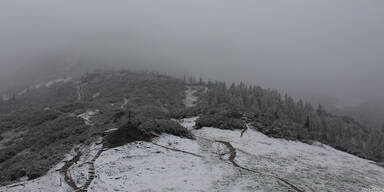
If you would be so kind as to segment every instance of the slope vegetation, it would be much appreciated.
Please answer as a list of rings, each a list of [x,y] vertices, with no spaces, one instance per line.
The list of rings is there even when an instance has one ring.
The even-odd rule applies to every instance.
[[[153,73],[137,73],[125,71],[109,72],[99,72],[89,73],[78,79],[67,78],[54,80],[30,86],[20,92],[8,93],[9,97],[5,97],[0,100],[0,184],[7,184],[17,181],[22,178],[34,179],[42,175],[62,160],[73,147],[82,144],[89,144],[101,136],[106,129],[123,127],[129,119],[134,119],[136,124],[141,124],[140,128],[146,131],[165,132],[181,135],[188,134],[183,131],[170,120],[174,111],[184,107],[183,101],[186,87],[183,81],[170,77]]]
[[[191,130],[196,139],[183,138],[167,134],[163,134],[150,142],[140,141],[129,143],[119,147],[104,150],[94,163],[94,174],[87,191],[130,191],[134,192],[145,191],[251,191],[353,191],[379,191],[384,189],[384,169],[366,160],[335,149],[329,146],[318,143],[311,145],[300,142],[273,138],[267,136],[250,127],[240,138],[241,132],[237,130],[227,130],[205,127],[198,130],[192,130],[197,118],[188,118],[179,121],[182,125]],[[54,172],[35,180],[16,185],[1,187],[0,191],[26,191],[44,188],[56,191],[64,191],[71,188],[65,183],[60,184],[57,178],[55,183],[50,178],[56,178],[59,173]],[[96,143],[89,146],[79,147],[84,154],[75,167],[70,170],[74,180],[79,181],[78,186],[87,182],[87,169],[81,168],[96,155],[100,148]]]

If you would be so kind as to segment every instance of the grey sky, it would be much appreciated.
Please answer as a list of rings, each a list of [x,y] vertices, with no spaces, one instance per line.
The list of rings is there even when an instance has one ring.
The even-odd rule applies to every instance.
[[[135,69],[159,70],[181,76],[185,74],[199,76],[212,80],[243,81],[302,95],[327,95],[339,98],[342,104],[351,105],[367,100],[384,98],[384,2],[380,0],[231,0],[123,0],[119,1],[83,0],[68,0],[64,1],[44,0],[1,0],[0,8],[0,86],[7,86],[11,79],[34,76],[40,70],[63,64],[77,64],[81,58],[86,58],[89,63],[117,66],[128,65]],[[58,59],[64,57],[65,61]]]

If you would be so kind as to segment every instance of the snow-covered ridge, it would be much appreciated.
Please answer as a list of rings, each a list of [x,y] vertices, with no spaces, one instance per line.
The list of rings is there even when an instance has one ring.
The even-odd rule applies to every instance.
[[[33,86],[28,87],[31,89],[38,89],[44,87],[48,88],[54,85],[54,84],[63,83],[67,83],[71,81],[72,81],[72,77],[67,77],[63,78],[53,79],[46,82],[42,82],[37,84]]]
[[[35,85],[29,86],[29,87],[22,90],[18,92],[14,95],[19,97],[24,95],[29,92],[28,91],[36,89],[39,89],[43,87],[49,88],[56,84],[63,83],[67,83],[71,81],[72,81],[72,77],[64,77],[66,78],[61,78],[50,80],[46,82],[42,82]],[[11,99],[12,95],[11,93],[3,93],[1,98],[3,101],[7,101]]]
[[[51,80],[45,83],[45,87],[49,87],[48,88],[57,83],[67,83],[71,81],[72,79],[72,77],[65,77],[67,78],[62,78]]]
[[[368,161],[319,143],[313,145],[281,139],[270,138],[250,128],[240,138],[240,131],[223,130],[205,127],[199,130],[192,130],[196,118],[179,120],[182,125],[191,130],[196,137],[196,140],[187,139],[164,134],[150,142],[135,142],[119,147],[103,151],[94,163],[95,175],[87,191],[128,191],[132,192],[151,191],[242,191],[294,191],[292,186],[296,187],[302,191],[384,191],[384,169]],[[47,175],[36,180],[24,182],[23,185],[1,187],[0,191],[50,191],[71,190],[62,180],[59,172],[50,171]],[[77,164],[70,168],[70,174],[79,186],[83,185],[88,175],[88,163],[95,155],[101,146],[96,143],[89,146],[80,147],[83,155]],[[236,151],[234,162],[245,169],[233,166],[229,159],[232,154],[227,146],[217,141],[224,141],[230,143]],[[285,180],[292,185],[288,185],[277,178]]]

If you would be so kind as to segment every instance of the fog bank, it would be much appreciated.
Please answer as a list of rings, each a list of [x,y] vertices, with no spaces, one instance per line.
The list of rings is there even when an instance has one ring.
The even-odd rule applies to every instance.
[[[82,0],[52,1],[44,0],[28,1],[2,0],[0,6],[0,87],[5,88],[22,81],[27,82],[40,76],[53,73],[63,73],[72,69],[100,67],[158,71],[178,76],[189,75],[215,80],[242,81],[276,89],[306,98],[314,97],[331,98],[339,105],[355,105],[366,101],[384,98],[384,37],[384,2],[380,0],[359,1],[355,0],[271,0],[248,1],[210,0],[181,1],[175,0],[154,1],[150,0],[115,1]]]

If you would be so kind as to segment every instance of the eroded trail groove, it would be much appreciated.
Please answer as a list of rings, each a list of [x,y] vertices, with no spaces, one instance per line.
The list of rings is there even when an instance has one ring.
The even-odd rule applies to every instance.
[[[81,191],[85,192],[89,189],[88,188],[94,179],[95,177],[95,166],[94,164],[95,162],[100,156],[104,150],[104,145],[96,154],[90,162],[86,162],[89,164],[88,173],[88,178],[84,185],[82,186]]]
[[[286,180],[277,176],[263,173],[253,170],[247,168],[239,165],[235,160],[236,156],[236,150],[232,145],[230,142],[226,141],[218,140],[214,140],[214,141],[210,139],[198,136],[194,134],[193,133],[194,137],[198,138],[212,142],[217,142],[225,145],[229,150],[230,155],[229,160],[232,164],[233,166],[238,168],[244,170],[255,173],[265,175],[267,175],[276,179],[284,183],[297,192],[305,192],[304,190],[300,189]],[[185,101],[192,100],[194,100],[195,102],[199,99],[193,95],[193,91],[192,93],[190,87],[186,92],[186,96]],[[247,127],[243,130],[242,131],[240,137],[242,137],[247,130],[249,126],[245,126]],[[187,103],[186,102],[186,107],[189,107]],[[224,155],[226,154],[221,154],[221,156]],[[193,154],[191,155],[195,155],[196,156],[197,155]]]
[[[178,149],[172,148],[171,148],[157,144],[158,143],[150,142],[153,144],[160,147],[170,150],[183,153],[191,155],[198,157],[202,158],[201,157],[203,156],[194,153]]]
[[[244,168],[239,165],[234,161],[236,157],[236,150],[230,143],[226,141],[217,140],[215,141],[223,144],[226,145],[227,148],[229,149],[230,153],[229,161],[234,165],[232,166],[238,167],[244,169],[246,168]]]
[[[274,175],[275,178],[283,182],[289,186],[293,189],[298,192],[306,192],[304,190],[300,189],[286,180],[282,178],[275,176]]]
[[[67,184],[75,191],[80,191],[82,190],[78,187],[77,186],[72,177],[69,175],[68,170],[71,166],[79,161],[82,154],[79,150],[78,148],[75,148],[76,155],[70,160],[65,162],[65,164],[59,171],[64,174],[64,179]]]
[[[230,154],[229,161],[234,165],[232,166],[237,167],[243,170],[244,170],[260,174],[264,174],[263,173],[253,170],[249,169],[239,165],[235,160],[236,156],[236,150],[232,145],[230,142],[219,140],[215,140],[215,142],[221,143],[225,145],[229,150]],[[305,192],[304,190],[300,189],[286,180],[282,178],[272,175],[269,176],[273,177],[278,180],[284,183],[297,192]]]

